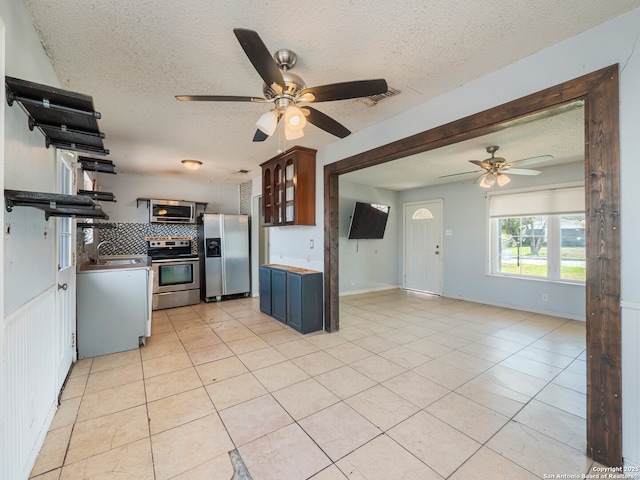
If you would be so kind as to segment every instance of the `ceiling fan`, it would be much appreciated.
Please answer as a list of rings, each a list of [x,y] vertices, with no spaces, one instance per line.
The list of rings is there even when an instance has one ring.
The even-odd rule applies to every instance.
[[[300,77],[290,72],[297,60],[296,53],[286,49],[277,50],[272,57],[257,32],[247,29],[235,28],[234,32],[240,44],[254,67],[265,83],[263,90],[264,97],[212,95],[177,95],[177,99],[183,101],[249,102],[260,103],[273,103],[274,108],[260,117],[256,124],[257,130],[252,141],[261,143],[274,133],[280,119],[285,118],[285,135],[288,140],[303,137],[303,126],[308,122],[337,137],[344,138],[351,133],[348,129],[327,115],[309,106],[297,107],[297,103],[303,102],[308,103],[341,100],[364,97],[386,93],[388,89],[385,79],[365,80],[337,83],[308,88]]]
[[[492,156],[484,160],[469,160],[469,162],[479,166],[483,170],[478,170],[447,175],[438,178],[442,178],[473,173],[483,173],[476,181],[480,181],[479,186],[483,188],[490,188],[497,183],[499,186],[503,186],[512,181],[504,172],[515,175],[528,175],[532,176],[540,174],[540,170],[517,168],[511,168],[515,165],[522,166],[531,165],[553,159],[554,157],[550,155],[546,155],[528,158],[512,162],[507,162],[507,160],[501,157],[495,157],[495,153],[500,147],[495,145],[486,147],[486,151]]]

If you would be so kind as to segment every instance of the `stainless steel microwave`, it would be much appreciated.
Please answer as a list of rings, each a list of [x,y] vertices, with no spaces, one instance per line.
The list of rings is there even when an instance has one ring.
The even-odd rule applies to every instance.
[[[149,207],[150,222],[155,223],[182,223],[187,224],[196,222],[196,206],[195,202],[171,200],[167,200],[151,199]]]

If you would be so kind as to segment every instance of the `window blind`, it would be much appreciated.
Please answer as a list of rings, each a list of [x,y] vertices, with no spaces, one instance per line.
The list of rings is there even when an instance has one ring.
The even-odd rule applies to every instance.
[[[489,200],[489,217],[506,217],[562,214],[585,213],[585,191],[584,186],[576,187],[541,190],[519,193],[490,195]]]

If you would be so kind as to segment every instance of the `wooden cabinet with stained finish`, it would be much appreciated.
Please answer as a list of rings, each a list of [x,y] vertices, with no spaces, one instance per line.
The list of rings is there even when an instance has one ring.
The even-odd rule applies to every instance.
[[[317,150],[296,146],[261,164],[263,201],[262,226],[309,225],[315,225],[316,168],[315,156]]]

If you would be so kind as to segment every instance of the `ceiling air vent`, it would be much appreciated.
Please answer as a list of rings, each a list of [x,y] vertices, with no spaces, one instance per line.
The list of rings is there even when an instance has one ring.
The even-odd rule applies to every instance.
[[[385,99],[396,95],[402,92],[399,91],[391,87],[388,87],[388,91],[384,93],[376,95],[360,98],[362,102],[369,106],[374,106],[381,101]]]

